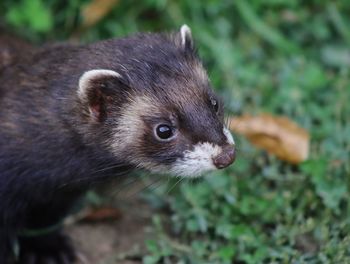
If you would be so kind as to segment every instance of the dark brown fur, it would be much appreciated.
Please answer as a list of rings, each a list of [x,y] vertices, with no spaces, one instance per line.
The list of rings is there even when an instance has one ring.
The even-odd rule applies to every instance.
[[[32,45],[25,41],[4,31],[4,30],[0,28],[0,73],[4,68],[16,63],[18,61],[32,53],[35,49]]]

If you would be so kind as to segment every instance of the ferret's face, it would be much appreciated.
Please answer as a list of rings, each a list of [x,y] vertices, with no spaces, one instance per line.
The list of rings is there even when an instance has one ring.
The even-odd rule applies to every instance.
[[[223,120],[223,106],[221,102],[212,90],[206,73],[197,57],[191,53],[192,43],[189,29],[183,25],[179,34],[173,38],[171,44],[158,59],[152,60],[152,52],[148,56],[135,58],[136,64],[129,65],[128,80],[116,71],[108,70],[93,70],[85,73],[80,80],[79,97],[89,102],[89,115],[103,123],[108,123],[109,149],[117,156],[138,167],[157,173],[168,173],[179,176],[195,177],[212,170],[224,168],[232,164],[235,158],[235,152],[234,141]],[[113,91],[113,87],[108,90],[113,92],[100,92],[89,88],[97,85],[101,87],[118,86],[119,92]],[[140,70],[140,67],[148,68]]]
[[[161,93],[156,96],[143,95],[135,98],[122,114],[115,138],[115,149],[125,143],[126,149],[125,153],[130,153],[130,161],[139,167],[155,172],[162,173],[166,172],[174,175],[196,177],[208,171],[227,167],[234,161],[235,157],[234,141],[230,133],[224,125],[223,120],[223,111],[221,101],[208,89],[197,88],[198,94],[193,94],[184,100],[183,98],[164,98]],[[120,135],[124,135],[121,139]]]

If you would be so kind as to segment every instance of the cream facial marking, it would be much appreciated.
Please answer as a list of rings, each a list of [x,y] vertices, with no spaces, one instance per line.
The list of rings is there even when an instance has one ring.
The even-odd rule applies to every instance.
[[[140,134],[142,134],[144,129],[143,122],[141,119],[141,115],[147,115],[151,116],[158,112],[158,108],[156,107],[157,103],[156,99],[150,97],[142,96],[135,96],[129,95],[129,100],[128,107],[123,110],[120,114],[120,117],[118,121],[118,125],[115,130],[113,141],[111,145],[112,151],[118,154],[123,147],[135,145],[135,139],[139,138]]]
[[[218,155],[222,152],[222,148],[219,146],[206,142],[204,143],[199,143],[195,145],[193,150],[184,152],[184,157],[178,160],[172,165],[170,169],[170,173],[176,176],[189,177],[197,177],[204,173],[212,170],[216,170],[216,167],[213,162],[213,157]]]
[[[227,139],[227,143],[231,145],[235,145],[235,142],[231,133],[225,126],[223,129],[223,132]]]

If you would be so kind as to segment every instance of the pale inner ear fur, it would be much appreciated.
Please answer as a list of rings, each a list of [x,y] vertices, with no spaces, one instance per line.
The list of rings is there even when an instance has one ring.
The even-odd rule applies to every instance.
[[[191,47],[192,49],[193,43],[191,29],[185,24],[183,25],[182,25],[180,30],[181,40],[181,44],[184,49],[187,46]]]
[[[92,69],[94,70],[90,70],[83,73],[79,80],[79,87],[77,92],[80,99],[82,100],[86,100],[87,98],[87,91],[94,80],[97,79],[104,77],[112,76],[117,78],[121,78],[122,76],[118,73],[112,70],[102,69]]]

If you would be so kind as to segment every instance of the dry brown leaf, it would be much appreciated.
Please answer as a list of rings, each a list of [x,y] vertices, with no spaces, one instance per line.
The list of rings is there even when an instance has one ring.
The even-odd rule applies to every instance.
[[[86,212],[86,214],[79,220],[89,222],[110,221],[120,219],[120,218],[122,215],[121,211],[116,208],[110,207],[101,207],[103,208],[98,208],[92,209]]]
[[[275,155],[281,159],[294,164],[300,163],[308,158],[309,150],[309,135],[307,131],[285,117],[278,117],[265,114],[256,116],[246,115],[238,117],[230,117],[230,129],[232,132],[244,135],[250,141],[255,145],[262,148]]]
[[[93,0],[83,8],[82,13],[83,23],[83,27],[89,27],[96,24],[99,21],[107,15],[118,2],[120,0]]]

